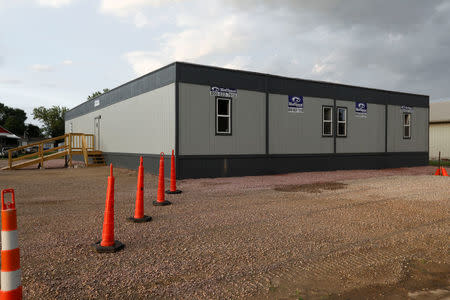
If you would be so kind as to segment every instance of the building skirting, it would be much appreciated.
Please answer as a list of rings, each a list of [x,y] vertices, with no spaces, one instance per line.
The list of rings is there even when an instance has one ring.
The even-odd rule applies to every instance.
[[[114,166],[135,170],[137,170],[139,166],[139,159],[141,155],[143,158],[143,164],[145,173],[159,174],[160,155],[148,154],[126,153],[121,153],[103,152],[104,157],[107,164],[113,163]],[[166,155],[164,159],[164,169],[165,177],[170,177],[171,157]]]
[[[357,153],[335,154],[302,154],[270,155],[186,155],[178,156],[176,160],[176,179],[214,177],[221,177],[244,176],[278,174],[294,172],[363,169],[378,169],[421,166],[428,164],[428,152],[400,152],[396,153],[388,152],[384,153]],[[159,174],[159,155],[105,152],[104,157],[108,164],[112,162],[115,166],[130,169],[137,169],[139,164],[139,157],[143,155],[145,173]],[[170,177],[170,154],[165,159],[165,177]]]

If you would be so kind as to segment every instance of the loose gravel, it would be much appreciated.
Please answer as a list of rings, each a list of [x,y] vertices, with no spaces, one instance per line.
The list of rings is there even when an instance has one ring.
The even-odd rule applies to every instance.
[[[152,222],[139,224],[127,222],[126,218],[133,215],[137,173],[126,169],[115,169],[115,238],[126,245],[125,250],[112,254],[100,254],[93,252],[90,246],[101,237],[108,171],[108,167],[90,168],[0,171],[0,188],[15,188],[16,194],[23,291],[26,299],[175,299],[314,298],[340,294],[369,285],[383,285],[396,286],[408,272],[408,261],[425,260],[444,267],[449,264],[450,209],[449,178],[432,176],[434,167],[405,168],[393,170],[316,172],[254,177],[183,180],[177,183],[183,194],[166,196],[174,205],[154,208],[150,203],[156,198],[157,176],[145,175],[145,213],[153,218]]]

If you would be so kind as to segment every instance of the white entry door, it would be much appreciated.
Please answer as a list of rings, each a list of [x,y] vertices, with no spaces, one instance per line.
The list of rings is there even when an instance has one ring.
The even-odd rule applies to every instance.
[[[99,116],[94,118],[94,144],[95,150],[101,150],[100,143],[100,124],[101,116]]]

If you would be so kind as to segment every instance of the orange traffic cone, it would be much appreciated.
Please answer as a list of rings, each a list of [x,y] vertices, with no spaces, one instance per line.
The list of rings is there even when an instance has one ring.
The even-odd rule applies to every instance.
[[[441,167],[441,175],[444,176],[448,176],[448,174],[445,168],[443,167]]]
[[[440,171],[442,170],[439,168],[438,167],[434,175],[437,176],[441,175]]]
[[[151,216],[144,215],[144,175],[143,158],[141,155],[140,159],[140,163],[138,171],[138,176],[137,189],[135,207],[135,212],[134,217],[130,217],[127,219],[136,223],[148,222],[152,220]]]
[[[17,222],[14,191],[13,189],[6,189],[1,191],[2,211],[1,209],[2,224],[1,241],[2,239],[1,260],[1,284],[0,299],[22,299],[21,273],[20,266],[20,257],[17,232]],[[12,193],[12,198],[11,202],[5,203],[4,198],[5,193]]]
[[[121,241],[114,240],[114,185],[113,166],[114,165],[110,164],[110,175],[108,178],[108,183],[106,200],[105,207],[103,227],[102,240],[98,242],[93,245],[96,251],[100,253],[109,253],[116,252],[123,249],[125,245],[120,242]]]
[[[158,185],[157,196],[157,200],[153,201],[153,205],[158,206],[162,206],[169,205],[172,203],[169,201],[165,200],[164,187],[165,187],[164,178],[164,154],[165,153],[161,152],[160,161],[159,176]]]
[[[174,150],[172,150],[171,163],[171,174],[170,189],[165,192],[168,194],[179,194],[183,192],[181,190],[177,190],[176,185],[176,176],[175,161]]]

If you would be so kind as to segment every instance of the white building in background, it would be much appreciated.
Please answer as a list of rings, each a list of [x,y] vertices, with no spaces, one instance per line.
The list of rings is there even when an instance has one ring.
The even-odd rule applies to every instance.
[[[430,147],[429,151],[430,159],[437,159],[440,151],[441,153],[441,158],[450,159],[450,101],[446,101],[442,102],[438,102],[430,103],[430,123],[429,127]]]

